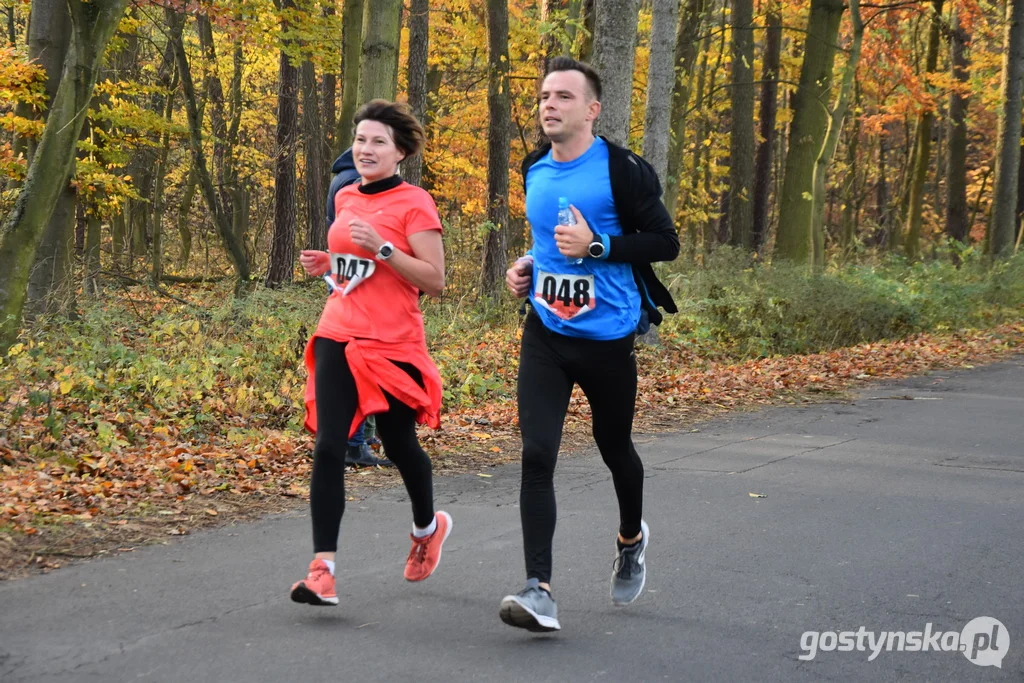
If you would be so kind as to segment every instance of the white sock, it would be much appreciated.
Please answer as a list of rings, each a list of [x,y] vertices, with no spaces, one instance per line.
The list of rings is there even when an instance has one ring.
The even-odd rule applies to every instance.
[[[436,516],[435,516],[430,525],[422,529],[413,525],[413,533],[414,537],[419,538],[427,537],[434,533],[437,527]]]
[[[325,559],[321,561],[323,561],[329,569],[331,575],[334,576],[335,574],[335,561]]]

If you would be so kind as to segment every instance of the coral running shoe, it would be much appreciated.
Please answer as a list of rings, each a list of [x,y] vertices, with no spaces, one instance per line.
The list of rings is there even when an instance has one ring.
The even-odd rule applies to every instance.
[[[291,599],[295,602],[319,606],[338,605],[339,601],[335,589],[335,579],[325,562],[319,559],[315,559],[310,563],[308,575],[305,580],[296,583],[292,586]]]
[[[450,514],[444,511],[438,511],[435,516],[436,522],[436,529],[430,536],[419,538],[412,535],[412,547],[405,566],[404,577],[409,581],[422,581],[429,577],[437,567],[442,553],[442,546],[451,531],[452,521]]]

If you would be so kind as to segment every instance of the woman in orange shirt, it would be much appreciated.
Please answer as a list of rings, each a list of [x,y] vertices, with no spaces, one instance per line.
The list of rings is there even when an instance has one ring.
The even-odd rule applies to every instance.
[[[447,512],[434,512],[431,462],[416,438],[416,421],[438,428],[441,397],[441,378],[427,351],[419,294],[439,296],[444,286],[444,261],[440,218],[428,192],[404,182],[397,174],[398,163],[420,151],[424,131],[406,105],[373,99],[356,113],[353,156],[361,182],[344,187],[335,197],[335,219],[328,232],[328,252],[303,250],[299,260],[307,274],[326,277],[332,289],[316,331],[307,347],[306,427],[316,433],[310,493],[314,554],[306,579],[292,585],[291,600],[314,605],[338,605],[334,575],[334,561],[345,498],[343,486],[347,440],[367,415],[374,414],[384,448],[403,478],[413,509],[412,547],[403,573],[408,581],[423,581],[435,570],[453,521]]]

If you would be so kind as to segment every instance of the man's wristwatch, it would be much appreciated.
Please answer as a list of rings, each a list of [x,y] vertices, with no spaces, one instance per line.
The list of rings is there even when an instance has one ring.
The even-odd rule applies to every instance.
[[[381,245],[377,252],[376,257],[381,260],[386,260],[390,258],[393,254],[394,250],[394,245],[390,242],[386,242]]]
[[[606,249],[604,244],[596,234],[594,234],[594,241],[591,242],[588,247],[588,255],[593,258],[598,259],[602,258],[605,254]]]

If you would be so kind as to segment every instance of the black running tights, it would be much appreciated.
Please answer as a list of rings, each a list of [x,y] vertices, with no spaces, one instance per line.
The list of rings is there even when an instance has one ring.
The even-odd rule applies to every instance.
[[[611,472],[618,503],[620,520],[619,533],[628,539],[640,535],[643,500],[643,466],[631,439],[631,433],[637,387],[637,368],[633,349],[634,335],[614,340],[600,341],[572,338],[549,331],[532,311],[527,317],[522,340],[518,381],[518,407],[523,446],[520,504],[527,577],[549,583],[552,569],[552,543],[556,522],[556,504],[553,477],[567,409],[574,383],[579,385],[591,405],[593,435],[604,462]]]
[[[358,403],[355,381],[345,357],[345,343],[317,337],[314,343],[317,428],[310,494],[314,552],[336,552],[341,519],[345,506],[344,473],[349,431]],[[388,458],[394,462],[402,477],[412,504],[414,524],[420,527],[428,527],[434,518],[431,462],[419,443],[416,435],[414,410],[388,394],[389,411],[376,416],[377,430]],[[421,374],[411,364],[395,363],[418,382],[422,384]]]

